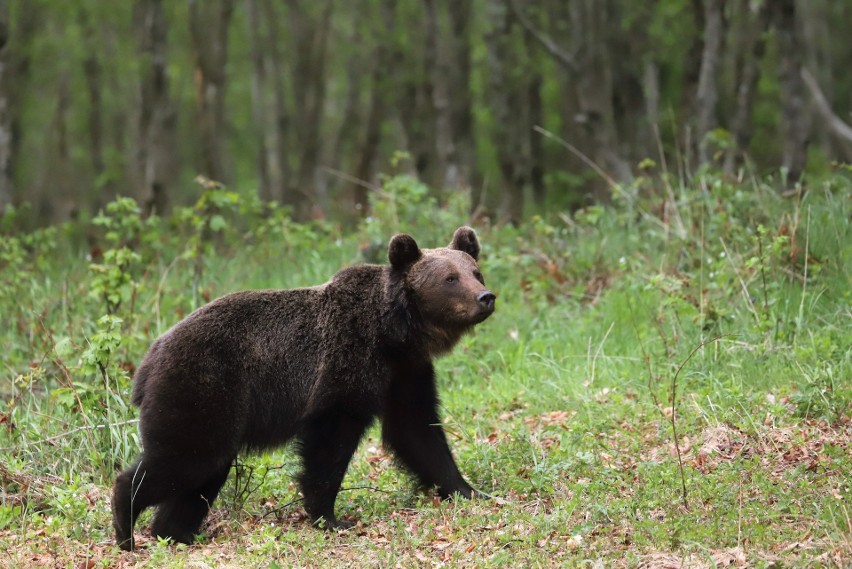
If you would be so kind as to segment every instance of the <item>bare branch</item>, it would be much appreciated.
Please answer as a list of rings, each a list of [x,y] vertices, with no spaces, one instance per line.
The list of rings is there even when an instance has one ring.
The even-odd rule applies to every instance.
[[[516,0],[509,0],[508,3],[513,14],[519,22],[542,46],[553,58],[570,70],[576,72],[578,67],[574,56],[556,43],[546,34],[534,26],[531,22],[516,4]]]
[[[808,88],[819,113],[826,122],[834,134],[848,143],[852,143],[852,127],[835,114],[813,75],[804,67],[801,70],[801,77]]]

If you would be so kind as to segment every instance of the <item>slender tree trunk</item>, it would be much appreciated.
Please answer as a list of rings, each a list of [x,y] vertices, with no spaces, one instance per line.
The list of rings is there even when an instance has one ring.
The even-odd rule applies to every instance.
[[[613,25],[609,20],[611,6],[598,0],[575,0],[569,5],[573,43],[573,52],[577,54],[576,86],[580,108],[579,118],[593,145],[593,160],[618,182],[629,182],[632,178],[632,172],[619,147],[613,107],[613,79],[611,69],[608,34]],[[598,191],[596,196],[600,200],[608,200],[609,192]]]
[[[472,0],[448,0],[451,36],[449,43],[452,48],[452,63],[447,71],[451,81],[449,101],[453,142],[451,150],[447,155],[447,177],[445,182],[448,187],[472,186],[472,194],[477,192],[481,186],[475,162],[475,155],[473,126],[472,97],[470,81],[471,75],[471,49],[470,45]]]
[[[0,214],[12,201],[12,182],[10,166],[11,162],[11,148],[12,142],[10,109],[9,100],[7,92],[10,81],[8,47],[9,21],[8,0],[0,0]]]
[[[371,181],[381,139],[381,125],[387,111],[389,96],[386,83],[387,71],[391,57],[388,47],[390,36],[394,33],[397,21],[394,9],[395,0],[383,0],[379,6],[381,12],[379,20],[383,23],[381,31],[377,30],[374,47],[374,61],[370,83],[370,104],[364,128],[364,133],[354,170],[355,179],[351,185],[355,214],[365,218],[369,212],[369,189],[368,185]]]
[[[263,201],[269,201],[273,199],[270,177],[270,153],[271,147],[270,134],[274,135],[274,122],[270,120],[270,116],[267,91],[267,72],[264,57],[265,43],[261,27],[258,0],[247,0],[247,19],[249,35],[251,39],[251,48],[250,55],[252,66],[251,92],[252,98],[252,114],[257,142],[257,156],[256,163],[258,175],[259,195]]]
[[[723,20],[724,0],[704,0],[704,17],[703,46],[696,98],[695,136],[698,150],[697,154],[699,163],[703,164],[709,162],[711,158],[711,151],[708,146],[708,136],[717,125],[716,107],[718,99],[718,73],[724,30]]]
[[[782,163],[788,174],[788,179],[794,183],[800,179],[807,163],[807,151],[810,122],[806,106],[805,86],[801,74],[804,47],[801,40],[801,36],[797,21],[795,0],[775,0],[770,2],[780,58],[781,119]]]
[[[325,103],[327,81],[325,75],[328,41],[332,18],[333,0],[326,0],[322,3],[310,3],[303,0],[288,0],[291,33],[295,38],[296,61],[294,69],[294,97],[295,116],[299,117],[294,126],[298,136],[297,145],[300,149],[295,186],[284,202],[293,207],[296,218],[303,219],[308,217],[311,209],[317,206],[316,193],[320,152],[320,124]],[[315,18],[310,14],[315,10],[320,10]]]
[[[512,21],[509,16],[508,7],[503,0],[489,0],[486,7],[489,28],[486,36],[487,60],[490,82],[489,88],[494,127],[493,138],[497,151],[497,158],[501,175],[500,184],[505,189],[502,208],[504,217],[510,222],[516,224],[520,222],[523,215],[525,175],[526,169],[523,147],[523,142],[527,134],[519,131],[518,124],[532,129],[525,117],[521,92],[525,91],[525,86],[512,76],[510,70],[514,68],[516,63],[513,58],[512,33]]]
[[[449,101],[449,77],[451,66],[446,42],[442,41],[435,0],[423,0],[426,12],[425,25],[426,29],[425,42],[425,54],[426,72],[429,76],[429,82],[433,114],[435,121],[434,127],[435,183],[445,187],[451,181],[448,166],[455,153],[451,111]]]
[[[659,136],[660,93],[660,88],[659,67],[652,57],[648,56],[645,61],[643,67],[643,96],[645,103],[645,113],[650,136]]]
[[[102,91],[103,77],[101,61],[98,55],[100,51],[96,39],[96,31],[92,26],[86,8],[81,6],[78,13],[78,18],[83,31],[86,53],[83,63],[83,68],[89,102],[88,130],[89,140],[89,148],[96,188],[99,194],[114,195],[110,180],[104,177],[106,169],[104,155],[103,100]]]
[[[43,7],[38,3],[34,3],[23,10],[19,10],[13,27],[10,19],[9,0],[0,0],[0,9],[2,21],[0,25],[0,35],[2,39],[0,46],[0,188],[0,208],[9,203],[16,204],[31,197],[22,195],[23,189],[15,185],[15,172],[23,137],[22,117],[24,113],[22,108],[26,97],[32,70],[31,45],[44,21]]]
[[[377,63],[373,70],[371,82],[371,102],[366,122],[365,134],[355,169],[355,180],[352,185],[355,213],[365,218],[369,212],[369,197],[367,184],[372,178],[374,164],[377,156],[381,135],[381,124],[386,103],[384,92],[385,67],[381,64],[384,58],[382,54],[385,48],[378,46],[376,59]]]
[[[166,20],[163,11],[162,0],[138,0],[136,7],[137,30],[142,62],[140,84],[139,142],[137,163],[141,185],[140,194],[146,213],[164,214],[169,206],[169,181],[172,171],[176,122],[175,110],[169,94]]]
[[[69,112],[71,103],[70,86],[70,70],[64,68],[60,73],[58,80],[52,138],[55,145],[55,161],[50,175],[45,178],[47,186],[42,185],[38,190],[35,201],[40,218],[52,222],[68,218],[72,212],[75,193],[73,187],[73,166],[71,160],[68,127]]]
[[[272,91],[269,121],[268,156],[267,161],[270,187],[272,195],[284,203],[292,203],[296,202],[290,195],[293,190],[293,185],[290,181],[291,171],[289,160],[290,147],[289,142],[292,121],[285,102],[285,78],[287,74],[283,64],[282,43],[279,33],[281,26],[277,0],[264,0],[262,7],[268,33],[267,44],[264,49],[264,62],[268,73],[267,78]]]
[[[403,23],[414,17],[425,20],[424,24],[412,30],[406,40],[409,45],[404,45],[396,38],[394,50],[391,59],[391,68],[398,70],[398,78],[395,90],[395,103],[406,138],[406,146],[413,159],[415,170],[420,180],[433,187],[441,183],[437,153],[437,125],[434,103],[434,79],[436,59],[433,25],[429,23],[428,6],[424,6],[425,13],[409,14],[405,12],[399,20]],[[396,9],[400,10],[408,6],[416,5],[396,2]]]
[[[757,9],[756,13],[746,25],[745,37],[742,43],[742,54],[736,89],[736,109],[729,129],[735,144],[726,152],[724,170],[729,173],[733,172],[749,147],[753,130],[752,115],[757,85],[760,77],[760,66],[765,52],[766,42],[766,34],[769,24],[768,15],[769,11],[766,4],[762,4]]]
[[[543,137],[531,127],[543,125],[543,105],[541,92],[543,80],[538,59],[533,53],[534,48],[533,43],[534,39],[529,31],[525,31],[524,37],[527,50],[530,55],[530,70],[528,79],[526,96],[529,109],[529,128],[527,134],[530,153],[530,167],[529,176],[533,199],[538,206],[543,205],[545,198],[544,171],[544,158]]]
[[[358,147],[362,125],[361,98],[364,82],[363,77],[369,73],[365,67],[367,59],[375,59],[375,54],[372,58],[364,57],[353,51],[346,60],[347,90],[342,119],[335,135],[332,153],[329,163],[337,165],[340,170],[347,171],[354,171],[356,162],[354,157]],[[363,38],[357,20],[353,27],[353,34],[347,41],[355,45],[361,45]]]
[[[195,60],[196,101],[198,116],[198,123],[201,146],[201,166],[203,174],[216,181],[227,183],[223,142],[225,138],[224,119],[226,84],[226,74],[228,31],[230,21],[233,11],[233,0],[189,0],[189,25]]]

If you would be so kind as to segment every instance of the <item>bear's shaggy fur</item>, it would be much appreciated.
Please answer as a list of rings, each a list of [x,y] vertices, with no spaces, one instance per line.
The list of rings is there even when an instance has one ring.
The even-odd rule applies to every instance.
[[[472,228],[460,227],[447,248],[421,250],[411,236],[395,235],[388,244],[389,265],[361,265],[343,269],[325,284],[304,289],[237,292],[223,297],[193,312],[154,342],[135,375],[132,402],[140,407],[141,459],[118,476],[113,489],[112,510],[117,542],[125,550],[133,547],[133,525],[144,508],[157,506],[152,528],[155,536],[191,543],[239,452],[275,448],[295,438],[302,461],[300,481],[306,510],[313,521],[332,529],[352,525],[335,517],[334,505],[346,468],[366,428],[380,416],[384,443],[424,486],[435,487],[442,498],[456,493],[469,498],[475,492],[458,471],[440,424],[432,358],[449,351],[464,333],[493,313],[496,296],[486,289],[476,262],[481,248]]]

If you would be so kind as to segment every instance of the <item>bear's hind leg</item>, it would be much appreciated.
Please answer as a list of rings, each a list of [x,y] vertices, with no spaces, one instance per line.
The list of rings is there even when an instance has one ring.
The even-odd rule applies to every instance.
[[[155,505],[168,497],[169,492],[167,484],[157,480],[157,476],[150,476],[148,468],[143,468],[143,460],[140,460],[124,471],[118,476],[114,485],[111,503],[112,513],[117,545],[122,549],[131,551],[134,547],[133,527],[140,514],[148,507]]]
[[[334,504],[347,468],[361,438],[373,419],[368,416],[356,416],[337,410],[332,410],[310,419],[301,427],[299,435],[299,444],[303,465],[303,469],[300,479],[305,509],[314,523],[323,521],[326,529],[346,529],[353,524],[338,520],[334,514]]]
[[[191,490],[181,492],[159,505],[152,524],[152,534],[159,538],[169,538],[178,543],[191,544],[209,510],[226,480],[230,469],[230,464],[212,475],[201,485]]]

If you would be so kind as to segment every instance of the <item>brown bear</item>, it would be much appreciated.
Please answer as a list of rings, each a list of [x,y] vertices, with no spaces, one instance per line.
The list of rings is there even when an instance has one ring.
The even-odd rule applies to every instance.
[[[335,518],[334,505],[345,471],[363,434],[376,417],[381,417],[383,443],[423,486],[436,488],[442,498],[457,494],[467,498],[476,494],[457,469],[440,422],[433,359],[449,351],[464,333],[494,313],[496,295],[486,288],[477,264],[480,248],[476,232],[467,226],[457,229],[448,248],[420,249],[412,236],[394,235],[388,246],[389,265],[359,265],[341,270],[327,283],[309,288],[236,292],[215,300],[192,313],[155,341],[135,374],[132,402],[140,407],[141,459],[117,477],[112,496],[113,522],[119,547],[133,548],[133,525],[143,509],[157,505],[151,531],[157,536],[191,544],[239,452],[268,450],[295,439],[302,463],[300,482],[306,511],[314,522],[327,528],[347,528],[352,523]]]

